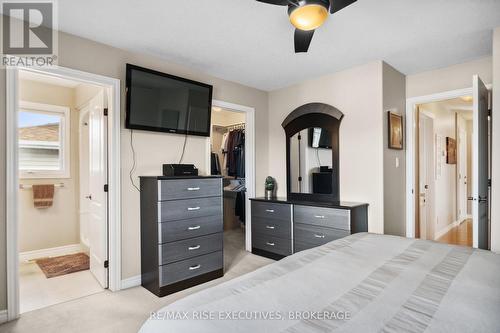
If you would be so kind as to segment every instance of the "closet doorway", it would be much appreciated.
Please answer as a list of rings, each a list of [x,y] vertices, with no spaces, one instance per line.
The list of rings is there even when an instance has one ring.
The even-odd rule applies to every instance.
[[[254,195],[255,166],[254,166],[253,109],[226,103],[214,101],[211,118],[212,124],[210,142],[210,174],[215,175],[221,175],[223,178],[224,240],[226,268],[237,263],[235,259],[246,253],[251,246],[248,242],[251,238],[250,231],[249,211],[250,205],[248,199]]]

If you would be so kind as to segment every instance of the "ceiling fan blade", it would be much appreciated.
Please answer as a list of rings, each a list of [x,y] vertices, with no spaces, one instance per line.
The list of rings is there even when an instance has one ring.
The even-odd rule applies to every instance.
[[[295,32],[294,36],[295,46],[295,52],[298,53],[302,53],[307,52],[314,34],[315,30],[307,31],[296,29]]]
[[[352,4],[358,0],[330,0],[331,4],[330,9],[330,11],[332,14],[343,9],[344,8]]]
[[[255,0],[259,2],[260,2],[274,5],[285,6],[289,5],[290,1],[288,0]]]

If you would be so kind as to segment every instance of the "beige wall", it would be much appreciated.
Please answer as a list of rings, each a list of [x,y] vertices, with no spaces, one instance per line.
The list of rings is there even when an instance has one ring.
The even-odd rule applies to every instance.
[[[125,66],[127,62],[214,85],[214,98],[220,100],[256,108],[256,172],[257,194],[263,195],[263,184],[267,173],[268,156],[267,145],[267,93],[262,91],[213,77],[181,66],[175,65],[154,57],[129,52],[63,33],[59,33],[59,65],[65,67],[120,79],[122,84],[121,89],[122,147],[121,145],[122,165],[122,279],[128,278],[140,274],[139,194],[131,185],[127,175],[133,163],[129,143],[130,131],[123,128],[125,117]],[[134,136],[138,163],[136,175],[160,175],[162,163],[177,163],[182,150],[183,136],[135,131]],[[189,137],[184,163],[193,163],[200,167],[200,172],[205,173],[206,147],[206,139],[199,137]],[[0,297],[0,309],[6,307],[5,247],[0,245]],[[5,189],[5,140],[0,140],[0,188]],[[2,209],[0,217],[0,239],[5,240],[5,219],[4,198],[0,205]],[[5,101],[5,70],[0,69],[0,100]],[[5,124],[5,103],[0,103],[0,124]],[[5,138],[5,128],[0,125],[0,137]]]
[[[285,134],[281,124],[285,117],[296,108],[304,104],[312,102],[320,102],[332,105],[345,114],[340,127],[340,191],[342,200],[364,202],[369,203],[369,232],[383,233],[383,138],[381,134],[383,130],[382,101],[382,62],[374,62],[369,64],[308,81],[286,88],[271,92],[269,96],[269,139],[267,143],[269,150],[269,174],[277,179],[278,187],[278,196],[286,196],[286,149]]]
[[[78,108],[80,108],[86,104],[88,102],[94,97],[98,94],[97,93],[102,89],[100,87],[87,84],[80,84],[75,88],[74,97],[74,106]]]
[[[492,205],[491,247],[493,251],[500,252],[500,27],[494,30],[493,47],[493,89],[492,134],[493,149],[492,174]]]
[[[404,195],[406,188],[406,157],[405,150],[396,150],[388,148],[388,111],[394,112],[403,116],[403,126],[404,120],[406,99],[405,94],[406,87],[405,76],[386,63],[383,63],[383,134],[384,140],[383,144],[384,154],[384,233],[393,235],[406,236],[406,199]]]
[[[472,76],[478,74],[481,78],[487,84],[492,82],[492,57],[488,57],[469,62],[435,70],[406,76],[406,94],[407,98],[422,96],[454,90],[472,87]]]
[[[20,179],[20,184],[49,184],[64,183],[64,188],[56,188],[53,207],[43,210],[34,208],[32,190],[19,190],[19,251],[23,252],[62,246],[79,243],[78,192],[78,121],[79,113],[74,107],[74,96],[75,90],[71,88],[56,86],[44,83],[26,80],[21,80],[19,86],[19,100],[23,101],[69,107],[70,111],[70,178],[58,179]]]
[[[140,223],[139,194],[133,187],[129,179],[128,173],[132,165],[132,155],[129,143],[130,137],[130,131],[123,128],[125,117],[125,85],[125,64],[130,63],[184,77],[205,82],[214,85],[214,98],[220,100],[256,108],[256,157],[257,173],[256,178],[257,184],[263,183],[266,175],[267,155],[266,145],[267,93],[206,75],[180,66],[174,65],[153,57],[128,52],[66,34],[59,34],[59,65],[66,67],[121,79],[122,85],[122,144],[121,148],[122,162],[122,275],[123,279],[140,274]],[[138,131],[134,131],[134,142],[138,164],[135,174],[136,183],[139,175],[161,175],[161,166],[165,163],[175,163],[179,161],[184,137],[179,135]],[[208,151],[206,151],[206,138],[200,137],[189,137],[183,163],[193,163],[198,166],[202,174],[207,173],[205,162]],[[261,187],[257,186],[257,193],[263,193]]]

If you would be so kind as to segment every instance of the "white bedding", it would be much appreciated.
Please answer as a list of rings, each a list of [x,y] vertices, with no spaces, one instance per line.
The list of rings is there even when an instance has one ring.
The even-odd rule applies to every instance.
[[[426,241],[379,235],[361,233],[306,251],[301,252],[248,274],[184,298],[158,311],[141,328],[141,333],[166,332],[260,332],[434,332],[500,332],[500,255],[484,251]]]

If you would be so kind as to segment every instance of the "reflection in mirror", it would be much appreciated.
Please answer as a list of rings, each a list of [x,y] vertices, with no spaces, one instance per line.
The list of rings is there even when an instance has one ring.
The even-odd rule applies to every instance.
[[[290,137],[290,170],[291,192],[296,193],[321,194],[332,194],[333,171],[332,168],[332,151],[331,134],[325,129],[316,127],[303,130]]]

